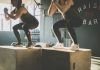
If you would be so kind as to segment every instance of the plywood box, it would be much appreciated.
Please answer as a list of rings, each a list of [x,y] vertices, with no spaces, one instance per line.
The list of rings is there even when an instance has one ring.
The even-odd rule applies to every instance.
[[[74,51],[63,49],[51,49],[49,48],[47,49],[48,48],[42,50],[42,66],[43,64],[42,68],[44,68],[41,70],[90,70],[91,64],[91,50],[89,49],[81,49],[78,51]]]
[[[30,49],[18,47],[20,48],[17,47],[7,46],[0,46],[0,70],[41,70],[41,49],[39,48],[34,48]]]
[[[58,49],[50,48],[43,48],[35,47],[30,49],[24,48],[19,47],[19,48],[11,46],[0,46],[0,70],[90,70],[91,64],[91,50],[89,49],[81,49],[78,51],[73,51],[62,48]]]

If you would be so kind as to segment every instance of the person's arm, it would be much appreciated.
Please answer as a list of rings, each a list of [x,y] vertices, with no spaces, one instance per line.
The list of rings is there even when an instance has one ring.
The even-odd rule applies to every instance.
[[[8,15],[5,13],[9,11],[8,10],[7,8],[4,8],[4,15],[7,21],[8,20],[10,19]]]
[[[64,4],[60,4],[56,2],[55,1],[55,5],[58,10],[62,15],[63,17],[64,15],[64,13],[67,12],[74,3],[73,4],[73,0],[66,0]]]
[[[8,21],[10,18],[7,13],[5,13],[5,17]],[[15,8],[13,11],[12,10],[10,14],[13,15],[15,14]]]
[[[52,0],[50,5],[48,9],[48,15],[51,16],[55,14],[57,10],[56,6],[54,4],[53,0]]]
[[[25,9],[21,8],[17,11],[17,12],[13,14],[13,11],[10,15],[7,11],[6,13],[8,16],[9,17],[15,20],[20,17],[22,16],[20,15],[22,15],[24,11],[23,10]]]
[[[7,21],[8,20],[11,18],[6,14],[4,14]]]

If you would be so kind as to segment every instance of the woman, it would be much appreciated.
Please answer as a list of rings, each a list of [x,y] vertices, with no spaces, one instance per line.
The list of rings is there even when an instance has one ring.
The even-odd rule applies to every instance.
[[[53,26],[54,33],[55,33],[58,39],[58,43],[54,46],[56,47],[60,47],[58,46],[63,47],[63,42],[61,38],[61,34],[59,30],[61,28],[67,28],[68,30],[69,35],[73,43],[72,42],[71,49],[74,50],[78,50],[79,49],[79,45],[77,41],[76,33],[75,32],[74,27],[76,27],[80,26],[81,23],[82,25],[82,19],[81,21],[80,17],[77,16],[77,12],[75,10],[75,5],[76,7],[78,6],[74,4],[76,4],[75,1],[77,0],[59,0],[59,2],[55,0],[52,0],[48,10],[48,15],[52,16],[54,14],[58,11],[60,12],[63,18],[63,19],[55,23]]]
[[[17,42],[16,46],[21,45],[21,40],[20,35],[18,31],[19,30],[21,29],[24,30],[25,33],[27,37],[28,41],[28,45],[25,47],[29,47],[33,44],[32,43],[31,37],[29,29],[36,29],[34,28],[38,27],[39,22],[38,21],[35,17],[30,14],[25,7],[22,6],[22,0],[11,0],[11,4],[16,8],[9,14],[7,8],[4,9],[5,14],[5,18],[9,19],[10,18],[16,20],[18,18],[19,18],[23,21],[20,23],[15,25],[13,28],[14,33],[18,41],[18,44]]]

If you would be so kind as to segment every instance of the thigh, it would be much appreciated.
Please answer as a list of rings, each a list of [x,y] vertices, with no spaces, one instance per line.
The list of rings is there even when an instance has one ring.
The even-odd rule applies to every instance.
[[[13,28],[18,29],[24,29],[22,28],[23,24],[24,23],[21,23],[14,25]]]
[[[23,28],[32,29],[36,29],[34,28],[38,27],[38,23],[28,24],[29,23],[25,24],[24,23]]]
[[[67,26],[67,24],[65,20],[61,20],[57,22],[53,25],[53,27],[58,28],[66,28]]]

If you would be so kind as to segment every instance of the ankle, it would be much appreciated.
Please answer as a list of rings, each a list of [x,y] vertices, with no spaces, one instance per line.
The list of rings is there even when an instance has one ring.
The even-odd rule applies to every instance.
[[[57,42],[53,47],[57,48],[61,47],[60,48],[65,46],[63,45],[65,44]]]
[[[19,42],[17,43],[15,43],[19,45],[23,43]]]
[[[26,47],[27,47],[27,48],[32,46],[32,42],[29,42]]]
[[[80,45],[78,43],[74,43],[74,41],[71,45],[71,46],[76,45]]]
[[[22,47],[24,45],[21,43],[17,43],[12,46],[18,47]]]

